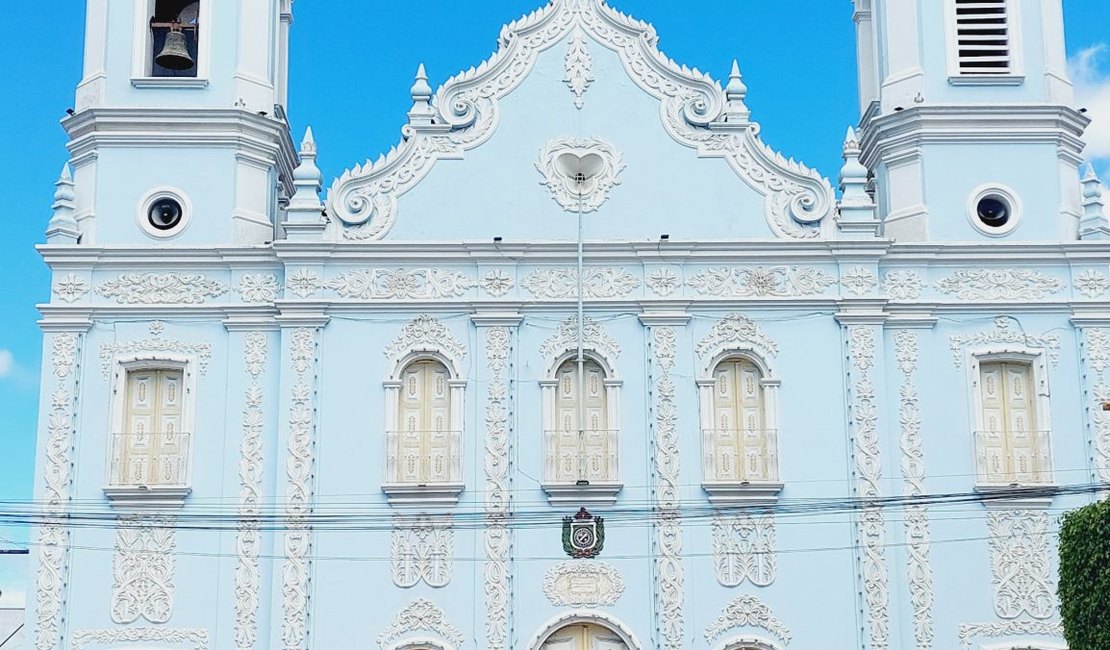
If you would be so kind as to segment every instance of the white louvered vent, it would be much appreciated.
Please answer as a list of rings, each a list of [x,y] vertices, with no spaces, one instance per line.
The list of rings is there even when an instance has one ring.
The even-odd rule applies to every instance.
[[[1011,42],[1008,0],[955,0],[959,75],[1001,75],[1011,73]]]

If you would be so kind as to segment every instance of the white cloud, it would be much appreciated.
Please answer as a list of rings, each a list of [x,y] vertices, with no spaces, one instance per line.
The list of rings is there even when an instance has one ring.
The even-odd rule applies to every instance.
[[[4,378],[10,375],[15,365],[13,360],[13,356],[10,350],[4,349],[0,349],[0,378]]]
[[[1105,162],[1110,161],[1110,71],[1103,70],[1103,60],[1107,54],[1108,48],[1106,43],[1100,43],[1079,51],[1069,62],[1070,73],[1075,85],[1077,106],[1088,109],[1087,116],[1091,118],[1092,122],[1085,135],[1088,146],[1085,152],[1088,158]]]

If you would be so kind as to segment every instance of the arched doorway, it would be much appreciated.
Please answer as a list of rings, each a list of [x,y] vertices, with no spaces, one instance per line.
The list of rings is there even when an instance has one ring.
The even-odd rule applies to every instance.
[[[620,636],[608,628],[595,624],[582,622],[568,625],[557,630],[549,635],[540,647],[541,650],[629,650],[629,647]]]

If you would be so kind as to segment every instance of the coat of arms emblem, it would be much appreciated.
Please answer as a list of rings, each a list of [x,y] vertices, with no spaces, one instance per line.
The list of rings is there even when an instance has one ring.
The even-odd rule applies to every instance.
[[[603,519],[590,514],[585,508],[581,508],[573,517],[564,517],[563,522],[562,540],[564,552],[569,556],[576,559],[591,559],[598,556],[603,549],[605,537]]]

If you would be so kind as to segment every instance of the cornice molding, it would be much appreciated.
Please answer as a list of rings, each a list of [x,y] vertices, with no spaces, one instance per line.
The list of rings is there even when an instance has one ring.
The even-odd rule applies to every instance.
[[[908,149],[929,143],[974,144],[997,143],[1011,144],[1017,142],[1058,144],[1062,155],[1078,158],[1085,146],[1082,136],[1091,119],[1069,107],[1049,105],[995,105],[938,105],[909,107],[902,111],[878,116],[866,121],[862,134],[862,162],[870,168],[880,159],[903,154]]]
[[[377,160],[350,168],[334,182],[328,194],[328,212],[340,222],[339,235],[344,240],[367,241],[385,238],[397,219],[397,199],[421,181],[439,159],[461,159],[465,153],[489,140],[499,123],[500,100],[518,87],[532,69],[540,53],[566,40],[571,33],[584,34],[618,54],[633,83],[661,102],[663,126],[674,140],[697,151],[697,156],[725,158],[747,185],[765,197],[765,216],[776,237],[787,239],[815,239],[822,236],[821,221],[835,213],[836,201],[831,184],[818,173],[771,150],[759,137],[759,126],[748,121],[739,74],[735,71],[727,89],[704,73],[678,64],[658,50],[658,37],[653,26],[612,9],[602,0],[553,0],[547,5],[502,28],[498,51],[480,65],[449,79],[430,100],[414,95],[414,99],[427,101],[421,120],[412,120],[403,130],[404,140]]]

